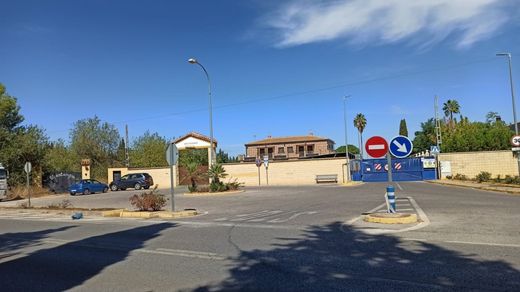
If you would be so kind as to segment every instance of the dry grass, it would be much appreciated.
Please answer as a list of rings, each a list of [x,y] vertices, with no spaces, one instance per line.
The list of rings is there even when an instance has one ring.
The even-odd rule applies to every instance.
[[[26,187],[24,186],[15,186],[17,187],[13,187],[8,191],[7,198],[11,200],[16,199],[23,199],[28,197],[28,191]],[[30,189],[31,194],[31,198],[34,198],[48,196],[54,194],[45,188],[33,186],[31,186]]]

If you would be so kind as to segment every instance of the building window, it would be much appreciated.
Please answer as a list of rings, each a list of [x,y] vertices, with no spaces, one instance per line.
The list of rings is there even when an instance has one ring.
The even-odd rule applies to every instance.
[[[290,153],[294,153],[294,148],[292,146],[288,146],[290,147],[287,147],[287,152]]]
[[[307,145],[307,152],[313,152],[314,148],[314,145]]]
[[[284,154],[285,152],[284,147],[279,147],[278,150],[278,154]]]

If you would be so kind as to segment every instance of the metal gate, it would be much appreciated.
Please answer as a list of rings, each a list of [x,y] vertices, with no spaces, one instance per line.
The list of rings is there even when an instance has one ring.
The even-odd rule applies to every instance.
[[[423,164],[423,160],[420,158],[393,158],[391,162],[393,181],[420,181],[426,179],[432,179],[430,172],[435,172],[435,169],[424,169]],[[388,163],[386,158],[384,159],[371,159],[361,160],[359,170],[352,175],[355,180],[361,180],[365,182],[381,182],[388,181]]]

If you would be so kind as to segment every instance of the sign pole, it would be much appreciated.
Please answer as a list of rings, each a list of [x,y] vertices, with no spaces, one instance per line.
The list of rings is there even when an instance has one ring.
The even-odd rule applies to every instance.
[[[388,171],[388,182],[391,183],[393,182],[392,172],[391,155],[390,153],[387,153],[387,157]]]
[[[256,167],[258,168],[258,185],[260,186],[261,185],[260,174],[260,167]]]
[[[173,173],[174,167],[174,163],[170,163],[170,186],[171,204],[171,211],[174,212],[175,212],[174,193],[174,177]],[[170,157],[172,157],[173,158],[175,154],[174,147],[169,147],[170,153]]]
[[[27,172],[26,175],[26,185],[28,193],[28,206],[31,207],[31,193],[29,183],[29,172]]]
[[[269,178],[268,173],[268,168],[266,165],[266,185],[269,185],[268,176]]]

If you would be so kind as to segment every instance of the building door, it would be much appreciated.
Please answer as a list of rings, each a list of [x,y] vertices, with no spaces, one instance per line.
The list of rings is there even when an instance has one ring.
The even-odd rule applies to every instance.
[[[270,147],[272,148],[268,148],[268,155],[269,159],[272,159],[273,157],[274,151],[274,147]]]
[[[113,181],[119,180],[121,177],[121,171],[113,171]]]
[[[300,157],[304,157],[304,146],[298,146],[298,156]]]

